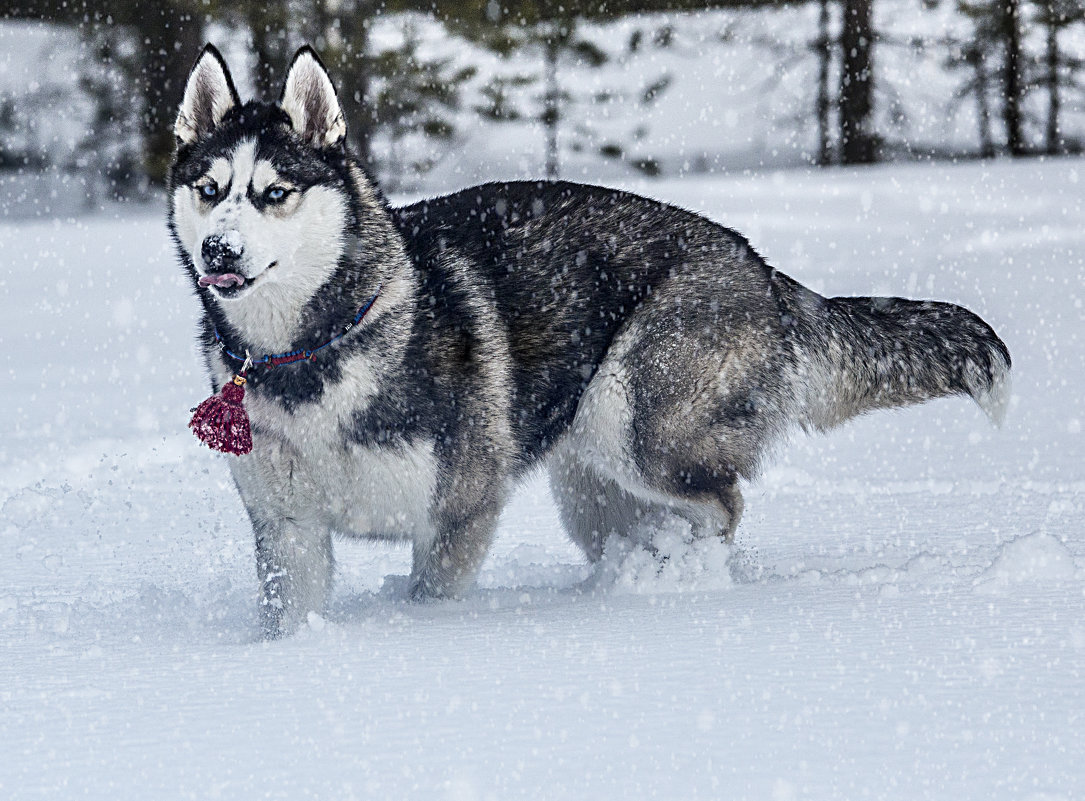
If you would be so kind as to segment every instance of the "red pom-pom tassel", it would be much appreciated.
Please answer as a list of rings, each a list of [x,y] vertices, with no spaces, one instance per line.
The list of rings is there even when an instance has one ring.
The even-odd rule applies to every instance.
[[[213,449],[226,453],[241,455],[248,454],[252,449],[252,442],[249,418],[243,404],[245,379],[243,375],[236,375],[233,380],[225,385],[220,393],[205,400],[195,409],[189,426],[200,440]]]

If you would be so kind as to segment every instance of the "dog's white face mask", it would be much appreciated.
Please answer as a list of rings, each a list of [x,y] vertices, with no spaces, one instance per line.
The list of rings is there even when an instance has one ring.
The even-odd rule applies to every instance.
[[[191,72],[174,130],[180,146],[198,146],[226,128],[236,128],[237,136],[218,137],[226,142],[220,152],[205,154],[199,175],[175,186],[172,198],[176,234],[196,269],[201,290],[209,292],[252,342],[287,348],[297,313],[336,268],[342,255],[349,212],[349,198],[340,186],[305,181],[295,154],[282,153],[274,144],[288,127],[285,123],[272,132],[246,129],[244,114],[226,116],[241,105],[225,64],[212,49],[202,55]],[[311,51],[300,51],[289,71],[279,105],[289,121],[289,127],[311,152],[340,144],[346,133],[342,112],[329,77]]]

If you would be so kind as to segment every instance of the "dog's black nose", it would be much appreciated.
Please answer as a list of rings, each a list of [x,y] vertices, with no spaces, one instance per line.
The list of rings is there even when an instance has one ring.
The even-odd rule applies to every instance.
[[[210,235],[202,242],[202,257],[208,268],[216,272],[220,272],[238,260],[243,255],[243,246],[237,237],[226,235]]]

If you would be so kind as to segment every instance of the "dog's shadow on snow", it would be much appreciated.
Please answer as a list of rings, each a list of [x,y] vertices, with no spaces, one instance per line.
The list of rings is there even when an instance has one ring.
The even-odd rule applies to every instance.
[[[582,603],[606,603],[618,597],[724,592],[736,586],[761,582],[768,577],[755,552],[721,540],[697,540],[679,535],[657,535],[647,542],[615,538],[608,541],[602,559],[594,564],[572,564],[555,562],[524,564],[511,557],[486,566],[476,587],[459,600],[411,601],[407,575],[387,575],[378,591],[341,591],[329,604],[324,620],[338,626],[414,621],[434,621],[524,612],[528,608],[562,607]]]
[[[617,599],[651,596],[722,594],[738,586],[778,579],[760,563],[756,550],[720,540],[698,540],[673,529],[654,533],[649,539],[613,538],[607,542],[602,559],[594,564],[561,561],[545,553],[517,551],[488,560],[476,585],[461,599],[417,602],[409,598],[409,576],[395,573],[386,575],[376,590],[371,581],[353,581],[350,575],[339,576],[338,586],[322,615],[312,615],[299,633],[304,637],[318,635],[324,629],[383,628],[508,617],[578,606],[577,615],[591,616],[594,611],[612,607]],[[132,623],[145,641],[167,641],[179,636],[220,643],[249,644],[262,642],[255,587],[233,585],[179,598],[151,589],[139,595],[139,621]]]

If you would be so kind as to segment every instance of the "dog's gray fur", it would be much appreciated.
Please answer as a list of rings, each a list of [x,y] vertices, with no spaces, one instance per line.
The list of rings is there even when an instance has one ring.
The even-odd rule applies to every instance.
[[[1007,397],[1010,356],[991,328],[971,312],[949,304],[886,298],[823,298],[768,266],[741,236],[698,215],[614,190],[563,183],[491,184],[397,209],[391,209],[345,147],[341,111],[328,76],[311,50],[298,51],[279,104],[240,102],[221,56],[208,46],[193,69],[176,126],[178,148],[170,185],[170,224],[183,265],[195,282],[205,276],[224,285],[196,287],[205,312],[201,340],[215,391],[239,368],[213,341],[216,328],[234,352],[265,353],[312,347],[335,334],[379,288],[380,294],[363,323],[313,361],[251,372],[245,404],[252,419],[254,451],[229,463],[255,532],[264,629],[269,637],[293,630],[324,603],[333,575],[332,534],[409,540],[415,549],[410,593],[417,598],[458,596],[470,585],[487,551],[502,505],[518,479],[533,465],[546,463],[565,527],[592,560],[600,558],[607,536],[626,534],[654,514],[685,517],[697,535],[732,538],[744,508],[738,481],[754,477],[769,447],[791,427],[826,430],[860,413],[955,394],[971,395],[997,420]]]

